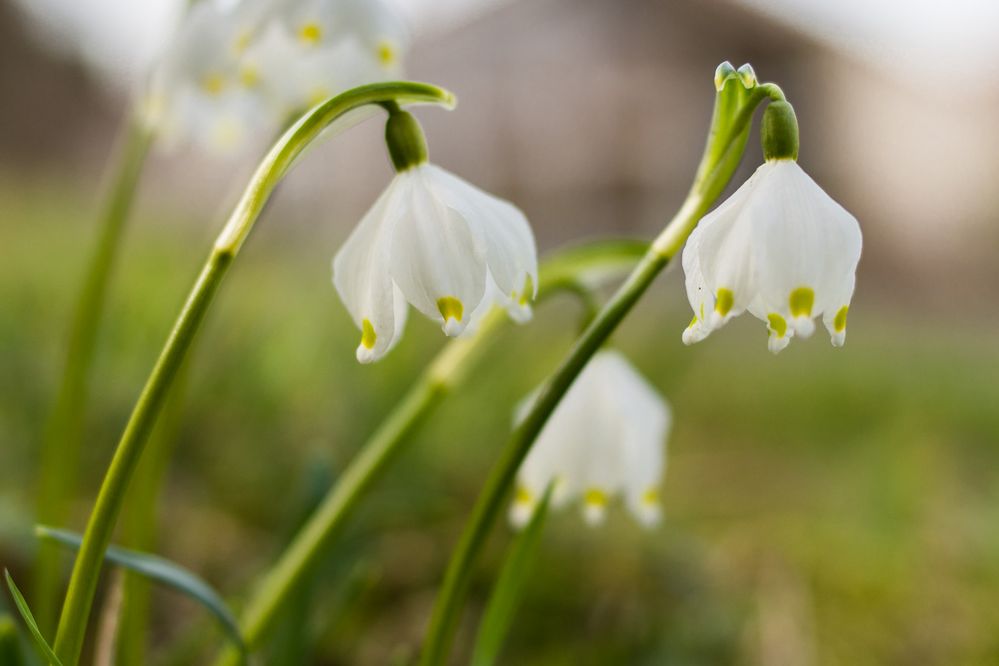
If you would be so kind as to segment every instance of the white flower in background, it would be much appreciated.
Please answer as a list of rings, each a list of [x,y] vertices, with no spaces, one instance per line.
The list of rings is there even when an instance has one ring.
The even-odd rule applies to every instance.
[[[152,77],[151,88],[146,98],[146,120],[159,131],[162,138],[169,143],[187,140],[219,152],[231,151],[243,143],[248,135],[274,123],[261,90],[261,73],[257,63],[245,56],[263,29],[269,14],[269,3],[258,0],[247,0],[227,9],[214,2],[204,0],[191,7],[175,38],[169,45]]]
[[[775,102],[768,107],[764,119],[764,150],[767,160],[731,197],[701,220],[686,243],[682,258],[688,298],[695,315],[682,337],[686,345],[699,341],[746,310],[767,324],[770,350],[776,354],[787,346],[794,335],[805,338],[814,332],[813,318],[821,315],[835,347],[845,342],[847,315],[855,284],[855,274],[863,243],[858,221],[823,191],[797,164],[797,123],[791,108],[786,102]]]
[[[285,109],[301,109],[312,105],[340,91],[362,84],[397,78],[401,72],[401,55],[408,42],[407,32],[401,19],[381,0],[284,0],[278,23],[282,29],[271,32],[261,42],[259,50],[261,61],[265,63],[267,81],[277,102]]]
[[[517,527],[528,522],[549,484],[554,482],[551,506],[559,507],[578,499],[582,501],[584,519],[593,526],[604,520],[608,502],[619,495],[641,524],[651,526],[660,520],[659,488],[665,468],[666,439],[671,425],[671,413],[668,404],[619,352],[604,350],[597,353],[583,370],[549,418],[518,473],[518,484],[509,519]],[[518,408],[517,421],[525,416],[534,400],[533,395]]]
[[[537,259],[534,238],[525,216],[514,206],[483,191],[439,167],[424,162],[399,172],[333,259],[334,285],[363,336],[356,355],[360,363],[372,362],[382,357],[401,336],[408,302],[425,315],[440,323],[448,336],[458,335],[494,304],[507,308],[517,319],[528,318],[537,283]]]
[[[153,75],[151,89],[145,100],[147,120],[169,144],[187,140],[217,152],[233,152],[253,137],[271,138],[287,121],[289,116],[353,86],[399,77],[406,34],[402,23],[380,0],[243,0],[225,5],[212,0],[202,0],[193,5]]]

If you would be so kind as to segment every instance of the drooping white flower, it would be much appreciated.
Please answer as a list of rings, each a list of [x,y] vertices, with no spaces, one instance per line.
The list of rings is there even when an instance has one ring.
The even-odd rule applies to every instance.
[[[312,105],[340,91],[362,84],[397,78],[401,72],[401,57],[408,41],[407,29],[398,16],[382,0],[284,0],[284,5],[278,15],[281,30],[270,32],[259,45],[258,54],[265,67],[265,81],[277,102],[285,109],[301,109]]]
[[[273,125],[275,120],[270,113],[261,86],[261,74],[257,63],[247,57],[250,48],[263,30],[270,14],[271,2],[263,0],[245,0],[231,7],[224,7],[215,2],[205,0],[192,6],[177,34],[162,57],[151,79],[150,90],[146,97],[146,119],[169,144],[187,140],[219,152],[227,152],[241,145],[248,135]]]
[[[792,336],[807,337],[814,331],[813,317],[822,316],[834,346],[842,346],[845,340],[847,314],[854,288],[856,267],[861,253],[862,239],[858,221],[819,187],[793,159],[768,159],[730,198],[702,219],[686,243],[682,258],[688,298],[695,315],[682,337],[686,345],[699,341],[746,310],[767,324],[769,335],[768,348],[775,353],[787,347]]]
[[[399,77],[402,55],[408,41],[402,21],[380,0],[242,0],[224,5],[216,0],[202,0],[191,7],[177,35],[163,55],[153,75],[145,103],[146,120],[169,143],[188,141],[217,152],[231,152],[245,145],[249,137],[271,138],[287,121],[290,116],[351,87]]]
[[[404,325],[407,302],[425,315],[439,322],[448,336],[458,335],[475,319],[493,305],[505,307],[520,320],[530,315],[529,301],[537,294],[537,258],[534,238],[525,216],[514,206],[483,191],[439,167],[425,162],[400,171],[362,220],[333,260],[334,285],[362,335],[356,358],[361,362],[372,362],[382,357],[399,338]]]
[[[517,527],[527,523],[549,484],[554,482],[551,506],[559,507],[576,500],[582,500],[584,518],[591,526],[604,521],[607,505],[613,497],[620,496],[628,508],[643,525],[651,526],[660,520],[659,488],[665,468],[666,439],[672,423],[669,405],[618,351],[602,350],[593,357],[552,413],[519,471],[515,498],[510,510],[510,520]],[[517,421],[524,417],[533,402],[533,395],[518,409]]]

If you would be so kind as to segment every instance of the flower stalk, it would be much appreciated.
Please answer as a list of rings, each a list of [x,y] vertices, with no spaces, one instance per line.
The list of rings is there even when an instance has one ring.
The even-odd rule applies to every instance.
[[[69,503],[76,488],[89,381],[95,353],[97,334],[106,299],[111,276],[140,177],[152,142],[152,133],[133,113],[125,121],[100,218],[97,242],[89,261],[76,304],[67,342],[64,368],[54,407],[49,419],[41,446],[37,519],[44,524],[64,524],[68,516]],[[51,629],[55,622],[57,593],[60,582],[61,550],[55,544],[41,543],[37,554],[33,590],[36,617],[43,630]]]
[[[496,307],[481,320],[474,334],[457,338],[444,348],[365,444],[277,562],[268,572],[247,605],[240,622],[242,634],[251,649],[259,646],[275,623],[297,587],[305,580],[340,532],[356,506],[386,468],[403,449],[403,445],[428,415],[464,378],[478,360],[492,338],[506,320],[502,308]],[[593,243],[585,249],[586,257],[581,262],[577,255],[585,254],[576,248],[554,255],[540,265],[539,302],[557,293],[567,292],[577,296],[588,313],[591,305],[588,299],[581,296],[579,280],[572,275],[603,269],[612,271],[640,257],[637,244],[613,243]],[[218,666],[235,666],[240,655],[229,648],[218,662]]]
[[[108,545],[128,487],[158,414],[181,365],[223,279],[275,188],[304,150],[329,126],[353,110],[369,105],[395,101],[399,103],[432,103],[450,107],[455,103],[452,94],[431,85],[408,82],[396,82],[358,87],[328,100],[309,111],[282,136],[261,163],[217,240],[174,326],[130,417],[106,475],[87,525],[83,542],[75,562],[55,641],[55,652],[67,666],[74,666],[78,662],[99,577],[104,552]]]
[[[680,209],[653,243],[647,253],[583,333],[541,390],[531,409],[511,435],[487,479],[452,556],[437,598],[421,657],[421,666],[442,666],[446,663],[457,627],[460,610],[467,593],[472,571],[492,527],[503,511],[504,502],[522,462],[553,411],[583,368],[628,314],[657,276],[680,250],[687,237],[723,191],[741,160],[754,111],[765,98],[784,102],[784,94],[773,84],[756,84],[754,74],[749,81],[725,62],[719,69],[715,110],[707,145],[693,185]]]

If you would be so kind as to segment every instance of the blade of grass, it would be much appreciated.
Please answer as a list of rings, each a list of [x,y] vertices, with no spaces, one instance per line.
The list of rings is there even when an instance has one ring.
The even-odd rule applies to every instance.
[[[174,589],[195,600],[216,617],[227,634],[242,654],[246,654],[246,643],[239,629],[236,619],[218,593],[199,577],[176,563],[156,555],[109,546],[105,552],[105,557],[108,561]],[[82,536],[70,531],[42,526],[38,526],[35,533],[41,538],[51,540],[78,551],[82,541]]]
[[[526,527],[516,536],[506,553],[504,563],[483,616],[477,636],[471,666],[493,666],[496,662],[512,623],[540,543],[552,491],[551,483]]]
[[[23,596],[15,584],[9,572],[5,568],[4,572],[7,584],[16,606],[22,617],[37,647],[43,656],[54,666],[62,666],[61,662],[52,649],[42,634],[29,607]]]

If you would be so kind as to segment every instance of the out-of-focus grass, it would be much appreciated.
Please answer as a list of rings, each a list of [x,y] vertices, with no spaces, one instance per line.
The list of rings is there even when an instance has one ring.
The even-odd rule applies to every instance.
[[[989,322],[936,321],[930,313],[906,313],[864,299],[863,276],[846,349],[833,350],[822,332],[773,358],[767,351],[762,323],[742,319],[690,350],[678,342],[688,315],[676,269],[660,281],[614,340],[672,401],[676,415],[664,499],[667,519],[657,531],[643,532],[620,510],[602,529],[588,530],[573,511],[554,516],[505,657],[510,664],[990,664],[999,652],[999,355]],[[357,337],[329,282],[330,247],[281,234],[272,218],[232,272],[197,350],[181,438],[164,501],[163,551],[202,574],[237,602],[246,586],[294,530],[318,470],[334,477],[443,341],[432,325],[413,316],[405,339],[382,364],[363,368],[352,360]],[[511,405],[550,370],[574,334],[576,311],[572,302],[556,300],[540,309],[530,328],[508,330],[465,386],[429,420],[338,544],[310,595],[317,663],[382,664],[416,646],[441,572],[488,466],[508,433]],[[31,545],[12,525],[30,525],[36,450],[60,364],[66,317],[87,246],[86,208],[77,196],[0,188],[0,378],[0,564],[25,570]],[[207,247],[217,220],[177,226],[164,211],[136,219],[117,278],[97,365],[75,529],[81,526],[117,436]],[[183,603],[166,594],[157,600],[160,645],[199,621]],[[503,528],[477,581],[469,618],[480,611],[507,534]]]

